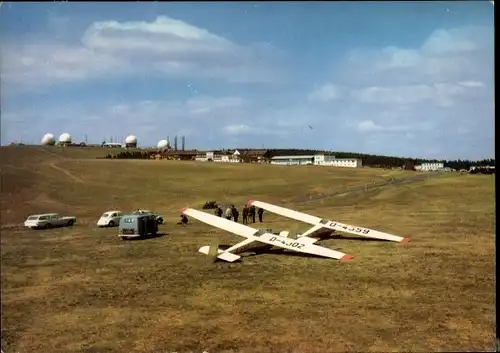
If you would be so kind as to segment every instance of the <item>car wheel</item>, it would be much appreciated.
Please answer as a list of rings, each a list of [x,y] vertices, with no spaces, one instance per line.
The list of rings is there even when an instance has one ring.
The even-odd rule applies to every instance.
[[[110,221],[108,224],[109,227],[114,227],[115,225],[114,221]]]
[[[74,223],[74,221],[73,220],[69,220],[67,224],[68,226],[72,226]]]
[[[163,224],[163,219],[162,218],[158,218],[157,223],[159,224]]]
[[[52,225],[50,224],[46,224],[44,228],[47,229],[53,228],[52,227]]]

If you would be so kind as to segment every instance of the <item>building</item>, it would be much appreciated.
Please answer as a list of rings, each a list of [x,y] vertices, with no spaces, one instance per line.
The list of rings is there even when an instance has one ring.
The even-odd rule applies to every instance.
[[[316,154],[314,157],[314,164],[317,165],[329,165],[336,160],[336,159],[334,155],[320,154]]]
[[[213,162],[236,163],[240,163],[241,161],[240,154],[237,150],[233,152],[227,151],[211,151],[203,153],[198,153],[195,157],[195,161],[206,162]]]
[[[362,160],[355,158],[337,158],[332,155],[322,154],[318,154],[314,156],[314,164],[317,165],[328,166],[341,167],[354,168],[358,168],[362,167]]]
[[[250,163],[269,163],[270,161],[270,151],[266,149],[239,149],[237,150],[241,153],[240,156],[243,162]]]
[[[314,155],[306,155],[284,156],[275,156],[271,158],[271,164],[282,165],[314,165],[329,166],[338,167],[357,168],[362,167],[362,160],[354,158],[345,158],[339,159],[332,155],[322,154],[318,154]]]
[[[195,159],[195,161],[202,162],[207,162],[208,160],[207,153],[205,153],[201,152],[201,153],[196,154]]]
[[[271,164],[280,165],[312,165],[314,164],[315,156],[313,155],[298,155],[294,156],[275,156],[270,158],[270,162]]]
[[[333,155],[322,154],[318,154],[314,156],[314,165],[332,166],[339,167],[358,168],[362,167],[362,160],[355,158],[337,158]]]
[[[334,167],[355,168],[361,168],[363,165],[363,161],[359,158],[339,158],[327,164],[325,164]]]
[[[340,159],[336,159],[331,162],[325,165],[337,167],[356,168],[361,168],[362,166],[362,161],[361,159],[353,158],[344,158]]]
[[[444,163],[440,162],[436,162],[438,163],[422,163],[418,169],[416,168],[417,170],[426,171],[435,171],[442,170],[444,167]]]

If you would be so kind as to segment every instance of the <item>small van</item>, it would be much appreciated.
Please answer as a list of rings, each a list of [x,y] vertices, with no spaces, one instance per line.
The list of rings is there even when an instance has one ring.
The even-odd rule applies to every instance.
[[[118,236],[123,240],[130,238],[139,237],[155,236],[158,231],[158,226],[155,214],[126,214],[121,217],[119,225],[119,232]]]

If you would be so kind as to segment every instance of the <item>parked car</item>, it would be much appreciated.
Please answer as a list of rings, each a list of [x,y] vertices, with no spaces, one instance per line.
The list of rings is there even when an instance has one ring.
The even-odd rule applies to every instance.
[[[60,227],[71,226],[76,223],[76,217],[72,216],[68,216],[62,217],[56,213],[47,213],[49,214],[30,215],[24,223],[24,227],[35,229],[46,229],[56,227]]]
[[[97,223],[98,228],[99,227],[111,227],[118,226],[123,215],[123,212],[115,210],[113,211],[108,211],[102,214],[100,218]]]
[[[140,209],[133,211],[133,214],[140,214],[138,215],[145,214],[153,214],[155,217],[158,225],[159,224],[163,224],[163,217],[150,210],[144,209]]]

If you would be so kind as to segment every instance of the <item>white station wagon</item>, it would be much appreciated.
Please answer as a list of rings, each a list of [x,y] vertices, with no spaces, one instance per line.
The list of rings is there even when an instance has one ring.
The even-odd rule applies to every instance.
[[[108,211],[103,214],[102,215],[98,221],[97,224],[98,227],[111,227],[118,226],[123,215],[123,212],[115,210],[113,211]]]
[[[72,216],[62,217],[56,213],[49,213],[51,214],[30,215],[24,223],[24,226],[28,228],[38,229],[43,228],[50,228],[57,227],[72,226],[76,221],[76,217]]]

